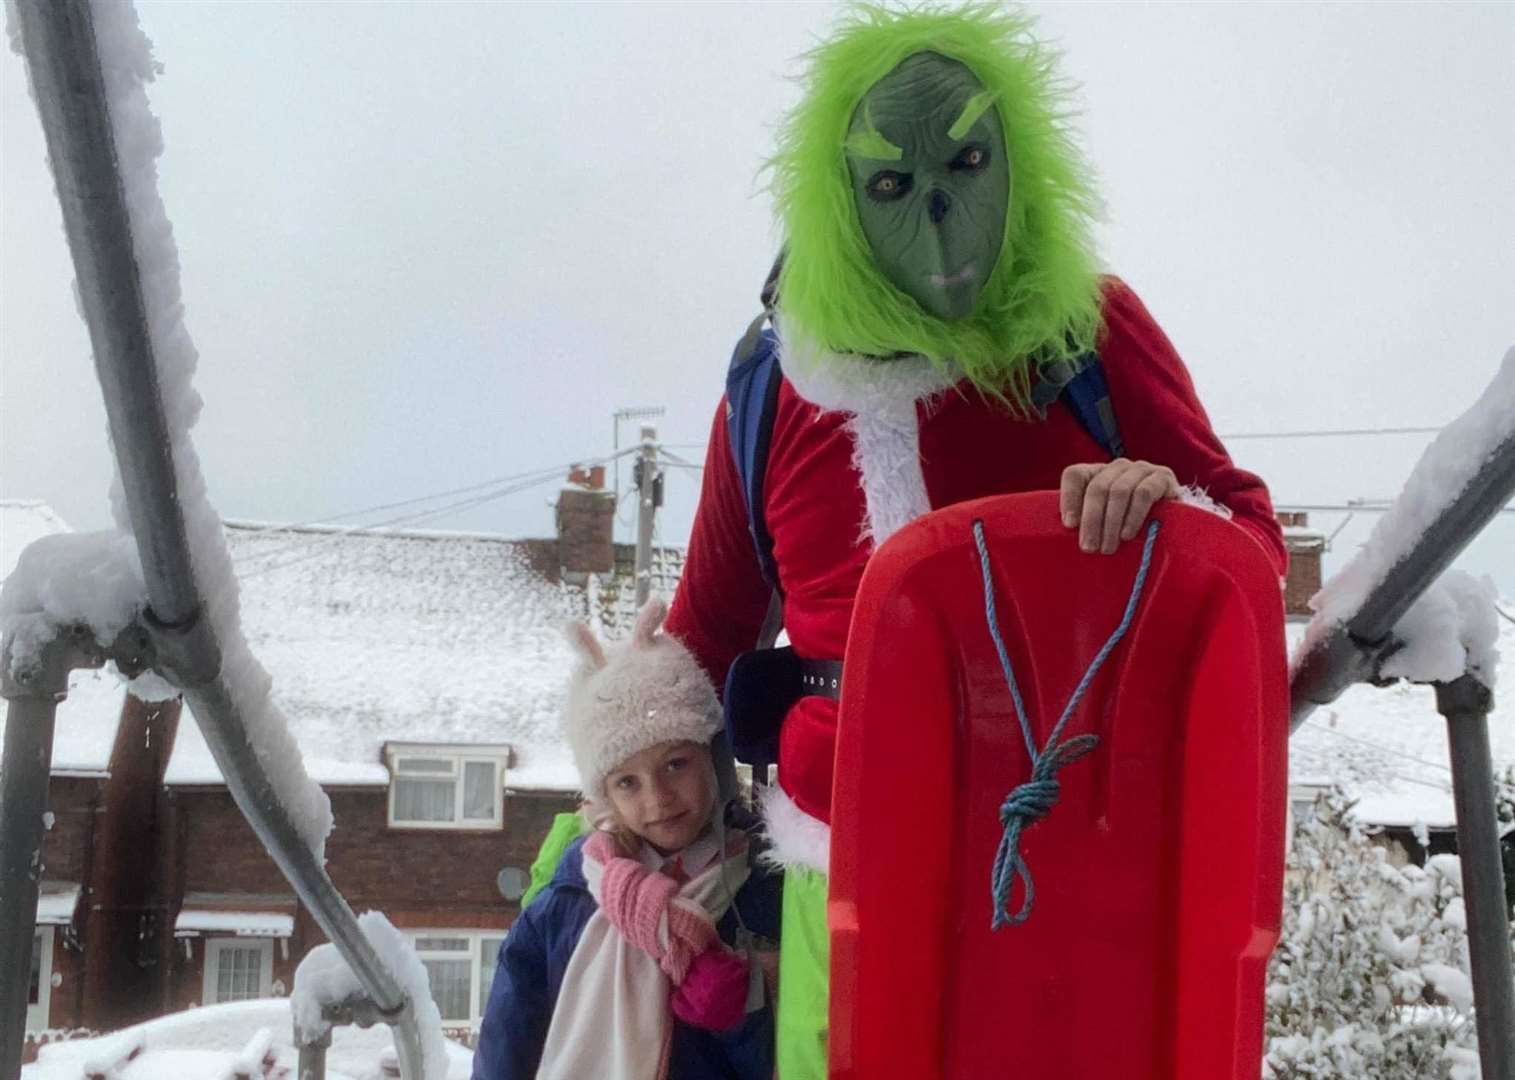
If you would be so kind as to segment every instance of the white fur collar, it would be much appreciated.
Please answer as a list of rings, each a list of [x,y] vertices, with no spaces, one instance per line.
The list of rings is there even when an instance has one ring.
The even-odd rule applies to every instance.
[[[922,357],[904,357],[885,361],[823,350],[797,334],[787,339],[780,333],[780,365],[800,396],[825,410],[849,414],[845,425],[854,442],[853,463],[865,497],[866,517],[859,525],[859,541],[878,546],[901,527],[931,509],[920,462],[918,406],[949,390],[957,381],[952,372],[943,372]]]
[[[898,415],[922,401],[952,388],[962,376],[950,370],[945,372],[921,356],[908,356],[885,360],[826,350],[794,329],[783,324],[781,313],[773,320],[778,331],[780,364],[788,378],[802,398],[828,411]]]

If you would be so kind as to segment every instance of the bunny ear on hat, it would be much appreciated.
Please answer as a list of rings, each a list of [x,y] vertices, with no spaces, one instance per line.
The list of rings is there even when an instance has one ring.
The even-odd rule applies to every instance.
[[[591,629],[584,623],[575,622],[567,624],[565,631],[566,637],[577,655],[583,669],[591,671],[606,667],[606,656],[602,646]]]
[[[633,641],[636,646],[645,647],[653,645],[655,641],[655,636],[667,616],[668,608],[666,602],[660,599],[652,599],[647,602],[637,615],[633,630]]]

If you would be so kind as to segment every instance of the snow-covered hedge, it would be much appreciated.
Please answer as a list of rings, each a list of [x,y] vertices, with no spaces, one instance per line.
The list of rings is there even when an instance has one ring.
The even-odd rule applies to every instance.
[[[1296,824],[1287,870],[1282,937],[1271,964],[1266,1023],[1267,1053],[1263,1076],[1272,1080],[1358,1080],[1364,1076],[1384,1080],[1477,1080],[1477,1059],[1460,869],[1455,855],[1432,856],[1425,867],[1390,865],[1387,851],[1367,838],[1341,792],[1326,794]]]

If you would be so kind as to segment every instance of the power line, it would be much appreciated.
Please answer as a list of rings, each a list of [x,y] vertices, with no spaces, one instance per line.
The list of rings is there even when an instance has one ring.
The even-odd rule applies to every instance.
[[[1371,747],[1383,753],[1410,761],[1420,765],[1441,770],[1450,773],[1451,769],[1449,764],[1429,761],[1389,747],[1375,741],[1322,725],[1317,721],[1310,719],[1303,725],[1336,737]]]
[[[1350,501],[1344,504],[1305,504],[1301,503],[1275,504],[1275,510],[1292,511],[1348,512],[1386,512],[1395,506],[1393,501],[1385,500],[1380,502]],[[1502,514],[1515,514],[1515,504],[1510,504],[1495,512]]]
[[[348,527],[251,554],[242,564],[255,567],[238,575],[242,578],[252,577],[311,559],[336,541],[358,532],[364,532],[402,524],[415,524],[469,509],[535,487],[564,475],[565,470],[575,464],[600,464],[609,459],[595,459],[589,462],[581,461],[550,467],[397,503],[390,506],[412,505],[455,494],[476,492],[491,487],[496,488],[442,505],[372,523]],[[270,526],[254,531],[258,533],[296,529],[300,526]],[[277,562],[279,556],[291,552],[300,552],[295,558]],[[639,448],[629,448],[622,453],[630,453]],[[515,481],[504,486],[497,486],[508,480]]]
[[[635,452],[640,448],[630,447],[616,454],[590,460],[583,459],[498,477],[457,488],[449,489],[404,500],[375,505],[338,514],[290,523],[272,524],[245,530],[249,534],[268,532],[282,532],[322,525],[368,514],[409,506],[477,491],[534,477],[544,473],[560,473],[576,465],[595,465],[607,463],[613,459]],[[358,529],[378,527],[384,523],[353,526]]]
[[[356,533],[371,531],[372,527],[357,527],[319,536],[307,544],[286,545],[277,551],[299,550],[292,558],[266,564],[245,572],[237,572],[240,581],[289,567],[318,557],[334,544]],[[465,499],[401,519],[393,519],[389,524],[402,520],[411,523],[426,521],[481,505],[554,480],[559,474],[556,472],[506,488]]]
[[[1331,437],[1358,437],[1367,436],[1435,434],[1441,432],[1442,426],[1433,427],[1393,427],[1342,429],[1312,429],[1276,432],[1217,433],[1220,438],[1236,440],[1245,439],[1277,439]]]

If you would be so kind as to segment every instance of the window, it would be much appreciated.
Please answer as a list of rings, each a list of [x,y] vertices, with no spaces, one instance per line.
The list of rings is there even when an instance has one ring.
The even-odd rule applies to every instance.
[[[270,996],[272,983],[273,940],[264,938],[241,938],[219,939],[206,939],[203,1002],[207,1004],[246,1000]]]
[[[52,958],[54,942],[54,926],[41,926],[36,929],[33,939],[26,1018],[26,1031],[39,1032],[49,1028],[50,993],[52,986]]]
[[[503,777],[509,749],[505,747],[457,747],[392,744],[385,750],[391,774],[389,810],[390,826],[410,828],[455,828],[486,829],[502,825]]]
[[[499,951],[504,941],[504,935],[497,931],[429,931],[413,935],[413,941],[418,955],[428,974],[432,994],[444,1024],[451,1026],[477,1028],[488,999]]]

